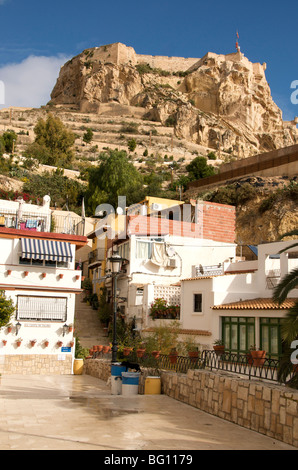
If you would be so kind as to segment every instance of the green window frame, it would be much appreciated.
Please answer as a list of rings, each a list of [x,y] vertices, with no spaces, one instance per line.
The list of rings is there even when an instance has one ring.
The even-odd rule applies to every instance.
[[[282,335],[281,331],[284,318],[260,318],[260,348],[266,351],[266,356],[273,359],[280,359],[283,353],[283,346]]]
[[[250,347],[255,344],[255,317],[222,317],[222,339],[225,345],[226,350],[231,352],[240,353],[247,353]]]

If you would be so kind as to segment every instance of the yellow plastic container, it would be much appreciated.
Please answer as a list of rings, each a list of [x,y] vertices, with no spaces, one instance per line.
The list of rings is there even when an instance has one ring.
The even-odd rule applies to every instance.
[[[74,375],[82,375],[83,371],[84,361],[83,359],[76,359],[74,360],[73,369]]]
[[[144,394],[146,395],[150,395],[161,394],[161,381],[160,377],[156,377],[152,376],[154,377],[147,377],[145,381],[145,389]]]

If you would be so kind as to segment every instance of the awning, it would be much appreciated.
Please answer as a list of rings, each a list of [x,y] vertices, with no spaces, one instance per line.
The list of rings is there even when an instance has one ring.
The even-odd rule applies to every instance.
[[[21,258],[40,260],[52,261],[65,262],[71,262],[73,259],[70,243],[62,242],[51,240],[42,240],[25,238],[21,240],[22,251]]]

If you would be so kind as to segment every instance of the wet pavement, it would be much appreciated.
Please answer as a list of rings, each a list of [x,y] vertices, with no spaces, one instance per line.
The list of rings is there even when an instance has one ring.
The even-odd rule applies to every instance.
[[[187,450],[298,450],[281,442],[248,430],[208,414],[163,395],[112,396],[109,387],[105,382],[87,375],[77,376],[2,376],[0,388],[0,450],[82,450],[125,451]]]

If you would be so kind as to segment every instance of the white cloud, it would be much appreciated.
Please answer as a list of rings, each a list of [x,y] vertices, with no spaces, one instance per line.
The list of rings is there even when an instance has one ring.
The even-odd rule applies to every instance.
[[[52,57],[38,56],[30,56],[20,63],[16,63],[8,64],[0,68],[0,82],[4,83],[5,91],[5,105],[0,103],[0,107],[18,106],[23,107],[39,107],[46,104],[50,99],[50,95],[58,77],[60,68],[69,58],[62,55]]]

